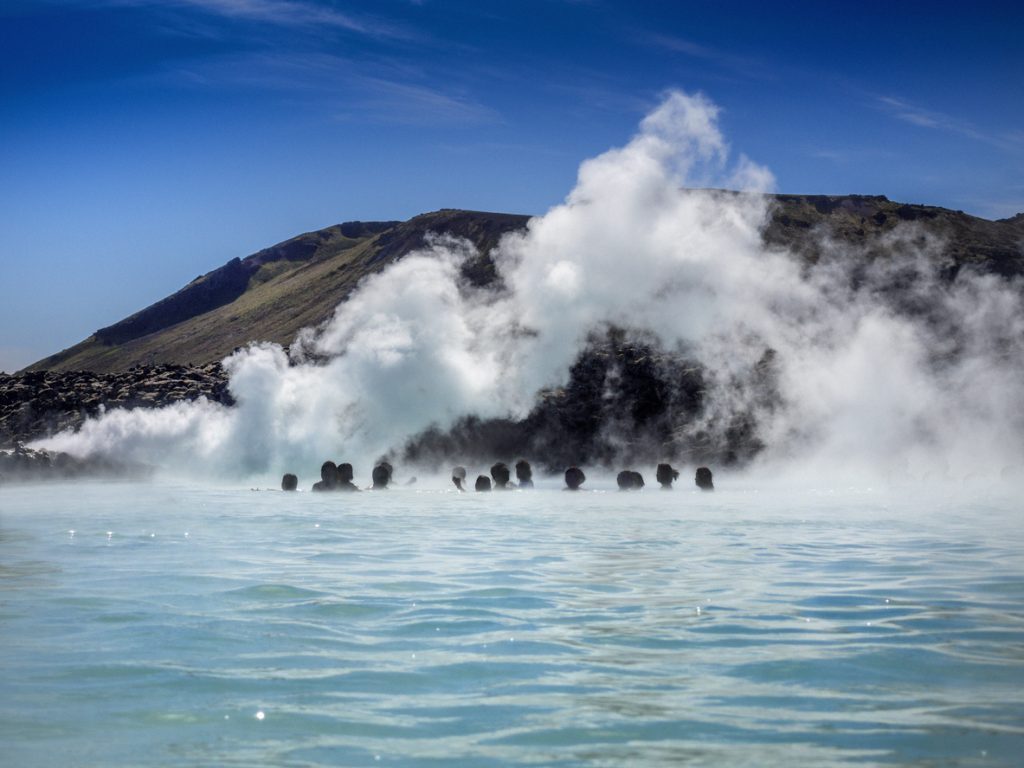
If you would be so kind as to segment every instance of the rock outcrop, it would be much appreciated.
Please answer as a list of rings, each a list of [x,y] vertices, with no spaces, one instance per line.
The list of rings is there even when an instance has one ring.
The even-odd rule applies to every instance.
[[[139,366],[120,373],[99,374],[86,371],[32,371],[14,375],[0,374],[0,448],[12,448],[17,444],[39,439],[67,429],[77,429],[86,418],[98,415],[102,409],[143,407],[154,408],[182,401],[196,400],[202,397],[228,405],[234,404],[226,385],[226,375],[218,362],[199,367],[178,365]]]
[[[14,443],[10,448],[0,449],[0,485],[13,482],[35,482],[62,481],[82,477],[136,477],[148,475],[149,470],[144,467],[117,463],[102,459],[78,459],[66,453],[27,448],[22,443]]]
[[[769,349],[746,376],[728,385],[747,388],[754,394],[747,399],[756,409],[733,414],[725,421],[707,420],[705,410],[710,375],[700,363],[680,354],[659,351],[653,341],[628,340],[621,331],[611,330],[604,337],[594,336],[572,366],[565,386],[540,392],[535,406],[525,419],[482,419],[471,415],[460,419],[450,429],[430,428],[410,439],[399,454],[402,461],[440,468],[453,457],[492,460],[499,457],[530,456],[551,474],[573,464],[610,466],[619,460],[640,463],[657,456],[675,456],[690,462],[705,462],[728,466],[748,462],[764,448],[757,435],[759,413],[770,412],[777,398],[774,355]]]

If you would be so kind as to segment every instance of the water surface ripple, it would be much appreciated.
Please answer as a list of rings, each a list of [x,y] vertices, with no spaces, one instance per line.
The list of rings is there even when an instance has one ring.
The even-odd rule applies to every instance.
[[[894,492],[784,493],[774,491],[567,493],[552,490],[483,495],[412,489],[338,496],[177,487],[90,485],[0,488],[0,765],[86,765],[476,765],[1019,765],[1024,751],[1024,522],[1012,496],[961,503]]]

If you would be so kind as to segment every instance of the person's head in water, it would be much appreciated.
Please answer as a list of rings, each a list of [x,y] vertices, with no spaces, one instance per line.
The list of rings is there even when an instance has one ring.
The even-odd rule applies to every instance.
[[[490,472],[494,482],[495,489],[506,489],[510,480],[510,472],[506,464],[502,462],[497,462],[491,467]]]
[[[529,463],[524,460],[519,460],[515,466],[516,475],[520,488],[533,488],[532,473],[532,469]]]
[[[291,473],[287,473],[283,475],[281,483],[281,489],[284,491],[296,491],[298,480],[296,475]]]
[[[666,463],[662,463],[657,466],[656,475],[656,479],[661,485],[662,489],[668,490],[672,488],[672,483],[679,477],[679,472]]]
[[[321,481],[314,484],[311,490],[318,491],[327,491],[336,489],[338,482],[338,472],[337,467],[333,461],[325,461],[321,467]]]
[[[461,466],[455,466],[452,471],[452,479],[453,483],[459,491],[465,491],[464,483],[466,476],[466,469]]]
[[[374,467],[372,474],[373,489],[386,489],[390,481],[391,477],[390,465],[383,463]]]
[[[707,466],[697,468],[695,478],[696,485],[703,490],[708,491],[714,490],[712,471]]]
[[[475,490],[479,492],[487,492],[492,490],[491,479],[485,475],[479,475],[475,482]]]
[[[582,470],[577,467],[569,467],[565,473],[565,482],[568,489],[573,491],[578,490],[585,480],[585,476]]]
[[[353,483],[354,471],[352,465],[346,462],[338,465],[338,490],[347,491],[359,491],[358,487]]]
[[[639,490],[645,485],[641,474],[637,472],[629,470],[624,470],[617,475],[617,483],[620,490]]]

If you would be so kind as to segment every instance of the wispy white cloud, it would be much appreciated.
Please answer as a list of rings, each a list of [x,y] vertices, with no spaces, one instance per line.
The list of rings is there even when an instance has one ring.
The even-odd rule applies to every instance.
[[[876,160],[892,157],[894,153],[885,149],[857,147],[814,147],[807,150],[806,154],[812,158],[829,161],[839,165],[844,165],[856,162],[863,162],[867,160]]]
[[[600,111],[616,114],[641,114],[649,108],[651,99],[635,92],[622,85],[597,77],[589,77],[575,73],[561,73],[543,82],[544,89],[556,94],[565,99],[565,107],[588,112]]]
[[[336,120],[357,122],[383,122],[407,124],[478,124],[500,123],[502,119],[499,113],[457,88],[442,89],[426,82],[407,67],[382,61],[358,61],[327,54],[285,53],[264,53],[221,57],[194,62],[187,66],[177,66],[158,75],[161,83],[189,87],[218,88],[244,88],[282,93],[290,97],[314,96],[316,102]]]
[[[365,96],[355,104],[356,109],[338,113],[336,117],[341,120],[362,119],[378,119],[409,124],[448,123],[473,124],[500,123],[501,118],[498,112],[466,96],[448,93],[423,85],[396,82],[378,77],[357,76],[349,79],[352,85],[361,89]]]
[[[949,124],[951,119],[936,112],[927,111],[904,100],[888,96],[878,96],[877,101],[879,106],[897,119],[922,127],[938,127],[944,123]]]
[[[958,135],[993,146],[1005,151],[1016,152],[1024,152],[1024,133],[1017,131],[999,132],[982,129],[972,123],[938,111],[928,109],[901,98],[885,95],[875,95],[874,100],[875,106],[896,119],[918,127],[942,131]]]
[[[380,19],[350,14],[312,0],[83,0],[82,4],[101,6],[131,8],[148,8],[178,10],[191,10],[222,18],[253,22],[282,27],[336,29],[378,38],[409,38],[415,35],[409,30]]]
[[[321,25],[338,28],[369,35],[394,35],[394,29],[388,25],[359,19],[332,8],[301,0],[172,0],[207,12],[229,17],[247,19],[285,26],[298,26]]]
[[[659,33],[648,33],[639,37],[642,43],[652,45],[671,52],[682,54],[690,58],[697,59],[744,77],[760,79],[772,77],[771,70],[765,63],[749,57],[738,55],[683,38]]]
[[[453,155],[502,154],[516,154],[534,156],[546,156],[552,158],[574,158],[575,156],[568,152],[548,145],[533,143],[492,141],[479,141],[475,142],[444,143],[438,144],[439,148]]]

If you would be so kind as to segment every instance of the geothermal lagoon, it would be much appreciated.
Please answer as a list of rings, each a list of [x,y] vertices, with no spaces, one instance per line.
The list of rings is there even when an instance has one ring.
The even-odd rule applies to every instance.
[[[916,4],[355,0],[0,0],[0,768],[378,767],[409,768],[804,768],[1021,768],[1024,760],[1024,3]],[[535,489],[459,493],[450,479],[460,466],[471,490],[524,460],[532,465]],[[362,493],[311,493],[332,478],[331,461]],[[655,466],[680,470],[672,491],[659,490]],[[701,467],[714,473],[712,493],[694,487]]]
[[[539,478],[536,491],[457,494],[445,477],[373,494],[317,494],[169,482],[7,486],[0,490],[0,666],[0,730],[5,764],[14,766],[335,765],[1015,765],[1024,751],[1024,540],[1019,493],[991,482],[825,487],[776,483],[716,473],[716,493],[700,493],[681,480],[674,491],[616,492],[612,477],[589,477],[590,492],[564,493],[559,480]]]
[[[377,765],[410,766],[901,765],[1014,766],[1024,754],[1024,531],[1019,491],[1024,455],[1024,302],[1014,219],[993,223],[873,197],[771,197],[772,173],[742,156],[732,163],[710,99],[673,90],[624,145],[583,162],[566,201],[531,219],[449,211],[404,222],[351,223],[308,235],[342,249],[264,270],[265,250],[201,277],[181,292],[59,354],[123,354],[123,369],[100,378],[74,373],[72,397],[54,376],[12,377],[3,393],[6,423],[28,432],[45,483],[0,486],[0,741],[10,766]],[[465,464],[469,480],[492,462],[521,458],[557,472],[532,491],[457,494],[448,478],[423,473]],[[312,494],[307,489],[324,459],[353,461],[361,485],[380,459],[395,463],[397,488],[374,493]],[[322,287],[331,275],[352,275],[292,338],[267,341],[253,323]],[[218,338],[227,327],[246,337],[195,356],[204,367],[140,368],[139,345],[169,356],[167,344]],[[183,300],[235,275],[244,294],[212,309]],[[66,480],[93,467],[145,469],[150,482]],[[802,239],[767,240],[785,205],[803,216]],[[653,467],[666,460],[684,470],[672,493],[655,489]],[[642,492],[615,491],[615,471],[636,469],[648,477]],[[587,470],[584,492],[563,493],[560,473],[576,464]],[[712,466],[716,492],[694,490],[694,468]],[[285,471],[298,473],[300,493],[273,491]],[[234,299],[261,308],[243,320]],[[315,276],[290,294],[290,279]],[[436,233],[431,222],[462,226]]]

